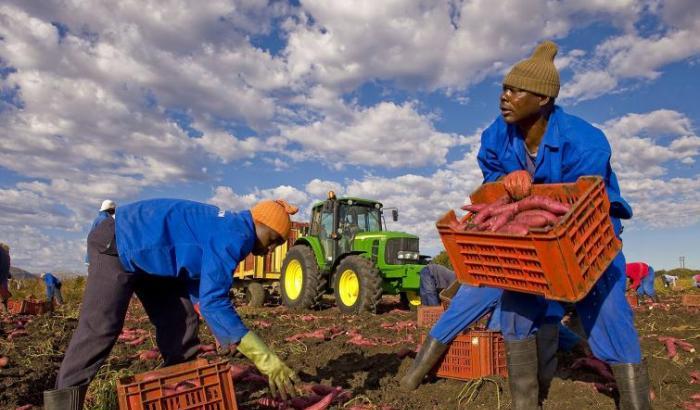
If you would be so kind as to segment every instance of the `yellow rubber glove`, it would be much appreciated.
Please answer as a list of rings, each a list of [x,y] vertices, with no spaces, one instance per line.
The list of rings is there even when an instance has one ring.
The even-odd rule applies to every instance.
[[[278,391],[283,399],[286,400],[288,394],[293,397],[297,395],[295,384],[300,384],[301,382],[295,372],[284,364],[275,353],[272,352],[264,342],[253,332],[249,331],[241,340],[237,348],[242,354],[252,361],[260,372],[268,377],[271,393],[274,397]]]

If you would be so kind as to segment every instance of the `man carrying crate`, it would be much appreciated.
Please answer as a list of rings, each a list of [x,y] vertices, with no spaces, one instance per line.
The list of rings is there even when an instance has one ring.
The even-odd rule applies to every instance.
[[[617,236],[623,228],[620,219],[631,219],[632,209],[620,194],[617,178],[610,165],[611,148],[604,134],[589,123],[565,112],[554,103],[560,88],[559,75],[553,61],[558,47],[548,40],[536,47],[531,57],[516,64],[504,78],[500,101],[501,115],[482,133],[480,149],[477,158],[486,182],[502,181],[507,191],[513,196],[530,191],[531,184],[572,183],[582,176],[595,175],[603,177],[610,202],[610,218]],[[621,251],[584,299],[575,304],[587,335],[589,344],[595,356],[611,364],[620,394],[620,409],[650,409],[649,382],[646,364],[642,360],[638,335],[633,322],[633,313],[625,297],[625,258]],[[538,407],[538,373],[536,335],[544,319],[548,304],[543,297],[512,291],[504,291],[502,298],[501,327],[506,344],[509,382],[514,409],[534,409]]]
[[[56,381],[56,390],[44,392],[44,409],[49,410],[82,408],[87,387],[109,354],[122,329],[131,297],[135,292],[156,328],[156,342],[167,366],[190,360],[198,353],[199,341],[197,335],[199,320],[192,303],[199,301],[201,313],[222,348],[238,350],[253,362],[261,373],[268,377],[273,396],[278,390],[283,398],[294,394],[299,380],[295,372],[285,365],[268,346],[243,324],[229,298],[233,270],[249,254],[264,255],[287,240],[291,226],[290,216],[298,209],[282,200],[258,202],[250,211],[234,213],[209,205],[185,200],[153,199],[128,204],[117,209],[115,218],[106,218],[88,235],[89,273],[77,328],[69,344]]]

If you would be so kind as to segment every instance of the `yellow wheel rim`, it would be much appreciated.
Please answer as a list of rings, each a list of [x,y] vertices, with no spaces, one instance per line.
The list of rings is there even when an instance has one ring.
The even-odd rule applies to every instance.
[[[420,297],[418,293],[413,291],[406,291],[406,296],[408,300],[409,305],[414,306],[419,306],[421,305],[421,301]]]
[[[359,295],[360,285],[357,274],[353,270],[349,269],[341,273],[338,292],[342,303],[346,306],[353,306],[357,301]]]
[[[297,260],[291,260],[286,267],[284,283],[285,292],[288,298],[294,300],[298,298],[302,291],[303,279],[303,269],[301,263]]]

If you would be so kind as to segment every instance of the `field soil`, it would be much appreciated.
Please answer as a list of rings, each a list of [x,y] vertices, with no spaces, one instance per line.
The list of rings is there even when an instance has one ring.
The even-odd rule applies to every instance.
[[[406,393],[399,389],[398,380],[410,367],[419,338],[426,330],[415,326],[416,313],[399,309],[398,299],[385,297],[378,315],[346,316],[330,305],[316,311],[292,312],[278,305],[259,308],[238,307],[243,320],[269,344],[291,368],[295,368],[304,383],[338,386],[345,391],[330,409],[507,409],[511,405],[506,380],[493,376],[470,382],[432,378],[414,392]],[[78,304],[71,303],[50,314],[35,316],[3,315],[0,336],[0,356],[9,357],[9,364],[0,370],[0,408],[11,409],[27,405],[42,406],[42,391],[52,387],[66,346],[77,324]],[[654,407],[658,409],[684,408],[692,395],[700,393],[700,384],[691,382],[691,372],[700,370],[699,353],[680,350],[674,359],[668,359],[666,347],[658,337],[670,336],[685,340],[700,350],[700,314],[697,308],[682,307],[679,296],[687,290],[668,293],[662,297],[662,304],[634,309],[643,351],[648,361],[654,395]],[[162,365],[162,359],[139,360],[140,353],[155,347],[155,332],[137,299],[133,299],[125,326],[143,337],[143,342],[132,345],[120,340],[89,390],[87,409],[117,409],[115,386],[119,377],[155,369]],[[599,392],[594,385],[602,379],[590,372],[570,369],[574,356],[562,353],[556,376],[545,409],[615,409],[615,391]],[[258,381],[243,379],[235,384],[239,409],[270,409],[264,398],[270,396],[267,387]],[[222,358],[236,364],[249,364],[244,357],[218,354],[208,358]],[[201,325],[201,343],[215,343],[206,326]],[[303,337],[298,335],[315,331],[324,338]]]

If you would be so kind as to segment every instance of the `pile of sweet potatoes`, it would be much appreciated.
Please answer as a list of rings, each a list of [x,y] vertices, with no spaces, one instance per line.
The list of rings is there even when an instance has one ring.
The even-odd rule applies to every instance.
[[[544,228],[551,227],[557,224],[562,216],[566,214],[571,208],[570,204],[560,202],[544,196],[532,195],[517,201],[506,195],[489,204],[475,204],[467,205],[461,208],[470,212],[451,228],[456,230],[467,231],[483,231],[505,233],[519,235],[526,235],[532,228]]]

